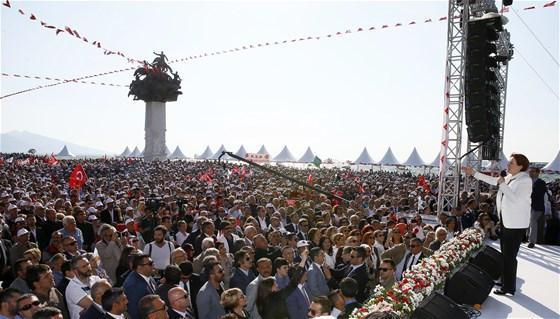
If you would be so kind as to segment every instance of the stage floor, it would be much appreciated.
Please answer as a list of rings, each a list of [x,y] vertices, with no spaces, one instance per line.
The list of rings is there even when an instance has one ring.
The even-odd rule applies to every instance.
[[[482,306],[480,319],[513,318],[560,318],[560,246],[549,246],[537,245],[532,249],[527,248],[527,243],[521,245],[518,257],[517,290],[514,297],[499,296],[491,293]],[[499,250],[499,241],[491,244]]]

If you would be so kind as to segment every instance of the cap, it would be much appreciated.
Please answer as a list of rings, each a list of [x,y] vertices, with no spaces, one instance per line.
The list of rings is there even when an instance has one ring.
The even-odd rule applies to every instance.
[[[29,233],[29,231],[27,229],[23,228],[22,228],[18,230],[17,233],[17,237],[22,236],[23,236]]]
[[[126,225],[131,222],[134,222],[134,220],[130,218],[129,218],[125,220],[124,224]]]
[[[135,209],[129,206],[127,207],[126,207],[125,211],[132,211]]]
[[[105,200],[105,204],[113,203],[115,201],[110,197]]]
[[[99,201],[95,203],[95,207],[102,207],[103,205],[103,203]]]
[[[97,216],[93,214],[92,214],[88,216],[88,221],[93,221],[98,220]]]
[[[11,204],[8,206],[8,210],[16,209],[19,207],[15,206],[17,205]]]
[[[21,222],[25,222],[25,218],[23,217],[17,217],[14,222],[16,223]]]
[[[271,203],[267,203],[266,206],[266,208],[274,208],[274,205]]]
[[[87,210],[88,213],[93,214],[97,212],[97,211],[98,210],[93,207],[89,207]]]
[[[305,247],[309,246],[309,243],[305,240],[301,240],[297,242],[296,247],[298,248]]]

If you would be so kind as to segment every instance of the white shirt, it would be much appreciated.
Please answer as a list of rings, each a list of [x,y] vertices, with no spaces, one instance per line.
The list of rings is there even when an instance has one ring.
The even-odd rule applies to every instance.
[[[341,311],[334,307],[333,307],[331,312],[331,316],[335,318],[339,317],[337,316],[340,315]]]
[[[106,314],[113,318],[120,319],[124,319],[126,318],[122,315],[116,315],[109,312],[106,312]]]
[[[184,235],[182,232],[178,232],[175,234],[176,244],[179,246],[181,246],[188,236],[190,234],[186,233]]]
[[[266,230],[268,226],[266,222],[266,218],[262,218],[259,216],[257,216],[258,221],[261,229],[264,230]]]
[[[150,246],[152,247],[151,252],[151,257],[154,263],[154,268],[156,269],[163,270],[170,264],[171,252],[174,249],[172,244],[164,239],[164,243],[162,247],[159,247],[154,241],[144,247],[144,254],[150,254]]]
[[[305,290],[303,284],[298,284],[298,288],[301,292],[306,300],[307,304],[310,304],[311,302],[311,298],[310,300],[309,296]]]
[[[66,289],[65,295],[66,301],[71,319],[79,319],[81,313],[84,309],[77,304],[85,297],[91,297],[90,292],[92,285],[101,279],[97,276],[90,276],[87,284],[82,283],[77,277],[71,279]]]
[[[405,258],[402,258],[402,259],[396,267],[396,279],[401,278],[402,273],[406,258],[406,257],[410,252],[409,250],[406,250],[405,254]]]

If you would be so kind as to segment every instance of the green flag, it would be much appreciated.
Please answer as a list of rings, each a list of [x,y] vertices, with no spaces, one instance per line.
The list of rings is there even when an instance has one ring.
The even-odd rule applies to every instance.
[[[317,156],[316,155],[313,161],[313,164],[317,167],[319,168],[322,162],[320,158]]]

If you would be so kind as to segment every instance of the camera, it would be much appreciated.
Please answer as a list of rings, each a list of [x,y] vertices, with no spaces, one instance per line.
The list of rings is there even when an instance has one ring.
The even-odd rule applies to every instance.
[[[157,213],[159,208],[164,204],[162,201],[161,197],[157,197],[154,195],[149,195],[151,196],[147,198],[145,204],[147,209],[153,213],[154,214],[156,214]]]

